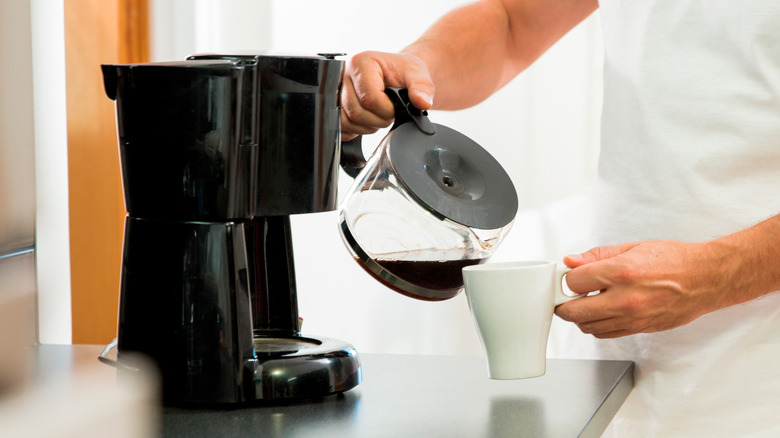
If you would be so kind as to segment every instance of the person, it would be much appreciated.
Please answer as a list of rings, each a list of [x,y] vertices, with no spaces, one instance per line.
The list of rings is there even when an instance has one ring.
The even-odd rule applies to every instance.
[[[780,3],[775,0],[642,0],[482,0],[453,10],[434,23],[419,39],[398,53],[362,52],[348,60],[341,93],[343,138],[374,132],[391,124],[394,109],[382,91],[386,87],[408,87],[411,101],[421,109],[457,110],[481,102],[529,66],[569,30],[599,9],[605,46],[601,152],[595,189],[595,238],[600,246],[562,260],[572,269],[566,281],[576,293],[601,292],[557,307],[556,314],[594,337],[599,357],[635,361],[635,387],[606,432],[615,436],[691,437],[696,436],[780,436],[780,377],[780,293],[780,238]]]

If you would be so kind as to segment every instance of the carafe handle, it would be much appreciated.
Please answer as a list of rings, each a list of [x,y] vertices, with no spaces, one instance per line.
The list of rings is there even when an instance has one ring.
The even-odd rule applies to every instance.
[[[395,112],[394,125],[390,128],[393,130],[402,125],[409,122],[413,122],[422,133],[433,136],[436,132],[436,127],[427,117],[428,113],[424,110],[420,110],[413,105],[409,98],[407,89],[397,88],[386,88],[385,92],[388,96],[393,104]],[[363,153],[362,146],[362,136],[359,135],[353,139],[342,143],[342,149],[340,159],[340,165],[349,176],[355,178],[366,165],[366,159]]]
[[[356,178],[362,169],[366,166],[367,162],[362,150],[362,136],[358,135],[354,139],[347,141],[342,141],[341,145],[340,164],[343,170],[352,178]]]

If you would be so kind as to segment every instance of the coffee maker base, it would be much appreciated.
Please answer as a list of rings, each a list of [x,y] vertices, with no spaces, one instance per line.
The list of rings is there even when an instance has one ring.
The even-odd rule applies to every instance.
[[[255,357],[247,364],[253,369],[254,381],[254,393],[245,394],[247,401],[256,400],[285,400],[315,398],[343,392],[353,388],[361,382],[361,367],[356,351],[353,346],[345,342],[331,338],[303,336],[256,336],[254,338]]]
[[[348,391],[358,385],[362,379],[361,365],[355,348],[346,342],[330,338],[295,335],[270,336],[266,335],[254,335],[254,356],[243,361],[243,377],[232,396],[216,396],[215,388],[205,382],[197,386],[198,394],[194,394],[191,386],[188,391],[168,381],[163,374],[162,401],[164,405],[184,407],[240,405],[250,403],[301,401],[308,399],[315,399]],[[117,368],[119,378],[144,371],[152,375],[160,371],[143,351],[117,351],[115,360],[108,356],[118,346],[115,338],[98,357],[99,361]]]

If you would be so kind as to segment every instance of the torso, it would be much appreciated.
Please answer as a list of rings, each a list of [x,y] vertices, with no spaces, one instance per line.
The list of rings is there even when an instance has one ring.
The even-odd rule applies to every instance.
[[[602,0],[600,4],[605,43],[605,89],[601,153],[596,199],[596,238],[599,246],[635,240],[670,239],[686,241],[704,241],[741,230],[780,212],[780,0]],[[780,293],[755,301],[709,314],[683,327],[658,334],[639,335],[597,343],[603,357],[636,360],[638,384],[614,426],[617,436],[743,436],[750,432],[780,436],[780,417],[776,417],[780,380],[773,375],[780,366]]]

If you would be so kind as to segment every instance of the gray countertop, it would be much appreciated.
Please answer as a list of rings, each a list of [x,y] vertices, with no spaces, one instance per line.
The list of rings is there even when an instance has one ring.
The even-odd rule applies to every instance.
[[[632,362],[563,360],[549,360],[546,376],[526,380],[496,381],[488,379],[486,367],[481,357],[458,357],[363,354],[361,358],[364,382],[342,395],[304,403],[259,405],[229,410],[165,408],[163,416],[164,437],[222,437],[245,436],[270,437],[542,437],[599,437],[633,387],[633,366]]]
[[[526,380],[496,381],[488,379],[485,363],[481,357],[361,354],[363,383],[343,394],[296,403],[262,403],[230,409],[205,409],[163,408],[160,421],[161,437],[202,437],[425,437],[599,437],[633,387],[633,363],[620,361],[548,360],[546,376]],[[102,348],[97,346],[38,346],[36,350],[36,371],[39,378],[50,379],[60,377],[86,363],[93,365]],[[109,385],[115,377],[114,369],[107,365],[96,369]]]

